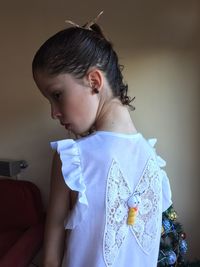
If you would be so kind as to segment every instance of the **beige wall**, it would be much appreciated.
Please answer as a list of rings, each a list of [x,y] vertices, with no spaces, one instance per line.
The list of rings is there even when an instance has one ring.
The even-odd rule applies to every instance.
[[[64,20],[71,19],[79,23],[85,23],[88,18],[93,18],[102,8],[105,12],[100,21],[108,36],[112,39],[121,61],[125,66],[125,77],[129,84],[130,94],[136,97],[135,103],[136,109],[132,115],[138,129],[147,138],[158,137],[157,151],[167,162],[167,170],[172,186],[174,204],[179,216],[179,220],[183,225],[187,234],[189,249],[188,258],[200,257],[198,246],[200,238],[199,223],[200,212],[199,205],[199,181],[200,177],[199,164],[199,128],[200,66],[200,1],[194,1],[133,1],[124,1],[118,4],[114,1],[98,1],[98,3],[89,0],[77,2],[61,1],[31,1],[24,1],[1,3],[0,16],[0,31],[1,37],[0,62],[0,119],[1,123],[0,140],[0,158],[21,159],[28,161],[29,167],[21,173],[21,178],[30,180],[36,183],[42,191],[43,199],[46,206],[48,196],[50,165],[52,154],[48,141],[63,138],[67,135],[58,124],[50,119],[50,112],[48,104],[38,92],[31,76],[31,61],[34,53],[39,46],[48,36],[65,27]]]

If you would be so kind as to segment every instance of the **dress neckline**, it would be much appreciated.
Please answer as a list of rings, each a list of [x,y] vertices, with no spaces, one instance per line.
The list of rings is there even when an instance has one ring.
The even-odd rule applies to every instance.
[[[127,134],[123,133],[108,131],[104,131],[98,130],[94,132],[94,135],[107,135],[120,137],[129,138],[136,138],[142,135],[141,134],[140,132],[139,132]]]

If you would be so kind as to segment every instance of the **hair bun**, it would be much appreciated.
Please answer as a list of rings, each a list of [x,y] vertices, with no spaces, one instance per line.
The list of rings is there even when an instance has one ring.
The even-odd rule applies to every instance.
[[[94,24],[90,26],[90,29],[102,36],[102,37],[106,39],[102,29],[98,24],[94,23]]]
[[[103,14],[103,11],[101,11],[97,16],[96,18],[95,18],[91,21],[87,23],[82,27],[89,30],[91,30],[97,33],[102,37],[105,39],[106,39],[102,29],[97,23],[97,22],[102,14]]]

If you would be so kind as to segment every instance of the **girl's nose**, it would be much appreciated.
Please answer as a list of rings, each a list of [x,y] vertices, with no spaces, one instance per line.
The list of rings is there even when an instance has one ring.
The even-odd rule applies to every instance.
[[[61,116],[61,114],[59,110],[54,107],[51,106],[51,115],[52,119],[59,119]]]

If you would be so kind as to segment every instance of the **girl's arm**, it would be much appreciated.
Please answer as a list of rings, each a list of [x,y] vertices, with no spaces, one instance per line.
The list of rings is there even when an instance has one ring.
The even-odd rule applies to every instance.
[[[44,248],[43,263],[43,267],[57,267],[61,266],[63,254],[65,239],[64,219],[66,218],[69,208],[69,189],[65,183],[62,175],[61,168],[61,162],[58,154],[56,152],[53,159],[51,178],[50,199],[48,207],[46,223],[45,227]]]

